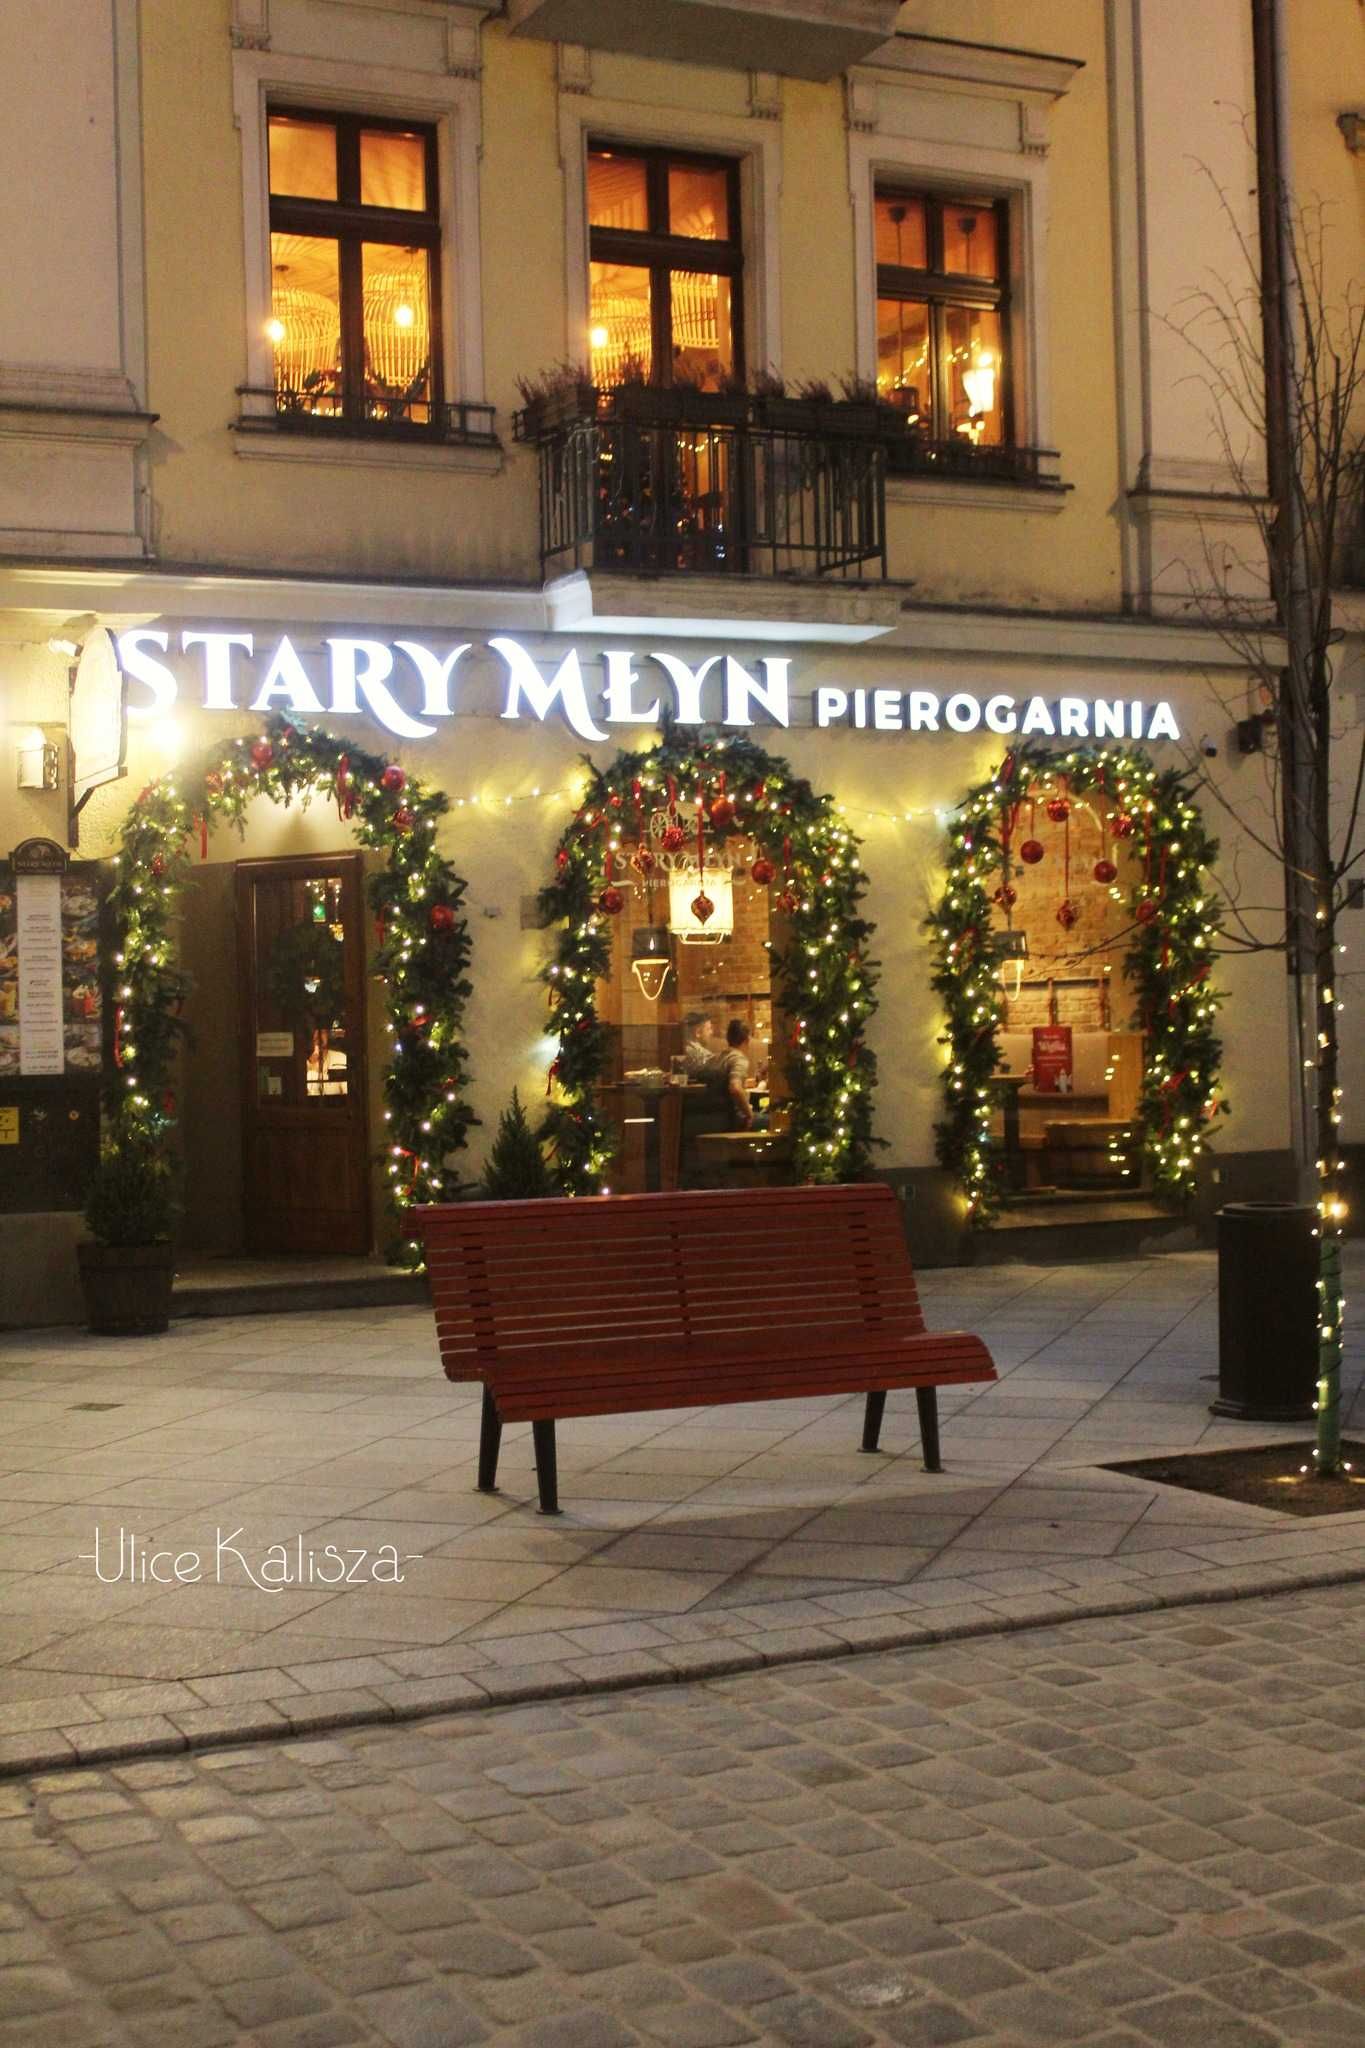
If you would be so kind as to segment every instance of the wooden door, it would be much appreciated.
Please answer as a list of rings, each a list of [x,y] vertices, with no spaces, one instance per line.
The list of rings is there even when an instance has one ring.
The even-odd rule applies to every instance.
[[[241,1039],[246,1244],[253,1253],[367,1253],[371,1248],[365,1040],[361,857],[351,854],[241,862],[236,869]]]

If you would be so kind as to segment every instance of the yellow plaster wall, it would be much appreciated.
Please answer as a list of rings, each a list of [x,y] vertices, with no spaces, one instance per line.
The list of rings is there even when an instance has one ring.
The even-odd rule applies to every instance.
[[[228,0],[143,0],[143,40],[151,405],[162,415],[150,447],[157,555],[166,562],[432,580],[537,580],[535,458],[509,443],[517,381],[566,353],[565,244],[554,46],[510,37],[496,21],[484,26],[480,192],[486,390],[509,448],[501,475],[347,462],[264,461],[238,457],[231,428],[245,371],[240,148],[232,117]],[[1062,0],[1036,9],[1027,40],[1034,47],[1084,58],[1085,68],[1051,113],[1049,284],[1055,435],[1072,492],[1061,515],[975,509],[970,486],[958,504],[892,503],[889,519],[891,571],[924,600],[1103,610],[1118,608],[1120,567],[1113,503],[1117,487],[1103,16],[1099,0]],[[783,81],[782,303],[784,373],[835,379],[854,364],[854,272],[844,87]],[[680,144],[697,112],[747,118],[747,84],[741,74],[604,56],[594,61],[594,89],[604,105],[676,108]],[[934,33],[1018,42],[992,8],[972,8],[970,21],[930,8],[915,25]]]

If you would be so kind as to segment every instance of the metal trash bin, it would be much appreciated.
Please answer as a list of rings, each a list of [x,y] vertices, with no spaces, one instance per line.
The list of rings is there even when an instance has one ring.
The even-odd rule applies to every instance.
[[[1317,1287],[1319,1249],[1315,1212],[1310,1206],[1270,1201],[1229,1204],[1218,1212],[1219,1350],[1219,1398],[1209,1405],[1214,1415],[1261,1421],[1294,1422],[1311,1419],[1317,1380]]]

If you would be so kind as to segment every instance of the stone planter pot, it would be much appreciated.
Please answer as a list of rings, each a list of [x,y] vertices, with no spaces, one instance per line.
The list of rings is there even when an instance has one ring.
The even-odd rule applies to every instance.
[[[76,1247],[89,1330],[97,1334],[152,1334],[167,1331],[174,1271],[173,1249],[169,1241],[139,1246],[110,1246],[88,1240],[79,1242]]]

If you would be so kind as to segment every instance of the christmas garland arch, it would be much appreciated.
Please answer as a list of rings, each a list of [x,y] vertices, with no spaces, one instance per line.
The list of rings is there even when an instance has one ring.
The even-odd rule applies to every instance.
[[[185,1030],[182,1013],[190,982],[176,965],[172,924],[196,837],[204,859],[211,824],[225,818],[242,830],[248,801],[261,794],[283,803],[327,795],[361,844],[385,852],[387,863],[367,883],[379,941],[370,969],[386,981],[390,1056],[384,1083],[389,1190],[399,1229],[401,1257],[415,1263],[421,1250],[404,1225],[410,1204],[452,1199],[460,1182],[445,1157],[464,1145],[473,1114],[464,1096],[468,1071],[462,1030],[471,942],[462,905],[467,885],[435,847],[436,824],[450,806],[445,794],[410,779],[405,770],[330,734],[275,718],[257,739],[235,739],[213,760],[194,795],[185,794],[171,772],[144,788],[124,821],[110,896],[114,1020],[113,1067],[106,1095],[106,1143],[165,1158],[177,1113],[170,1085],[173,1053]]]
[[[611,968],[613,926],[627,900],[617,880],[648,876],[655,864],[646,826],[650,813],[667,811],[669,822],[662,845],[678,852],[703,841],[709,849],[737,836],[759,848],[748,872],[756,883],[771,886],[787,932],[770,954],[773,1000],[789,1031],[793,1176],[803,1184],[858,1179],[870,1168],[875,1060],[863,1037],[875,1004],[876,965],[866,951],[873,929],[859,908],[867,885],[856,839],[831,800],[745,736],[710,737],[669,726],[657,749],[621,753],[604,771],[587,762],[589,789],[555,852],[555,875],[539,899],[546,922],[559,926],[554,957],[543,971],[558,1048],[548,1076],[551,1102],[541,1131],[552,1147],[559,1186],[568,1196],[599,1192],[613,1147],[596,1108],[595,1091],[608,1062],[608,1035],[597,1011],[596,984]]]
[[[1040,804],[1054,820],[1065,820],[1073,796],[1102,808],[1107,837],[1129,842],[1142,857],[1142,878],[1127,891],[1118,885],[1118,868],[1107,856],[1095,864],[1094,878],[1131,911],[1125,967],[1145,1045],[1139,1104],[1144,1158],[1155,1193],[1179,1205],[1193,1197],[1210,1121],[1228,1106],[1217,1097],[1221,1046],[1215,1023],[1223,995],[1210,981],[1221,912],[1208,875],[1218,844],[1205,830],[1184,771],[1158,768],[1142,749],[1083,748],[1063,755],[1036,744],[1017,747],[959,804],[948,831],[945,887],[927,923],[934,949],[933,983],[946,1008],[943,1118],[936,1127],[938,1158],[959,1180],[973,1224],[989,1224],[999,1207],[998,1156],[990,1141],[991,1074],[1004,1063],[998,1042],[1003,1006],[991,917],[1013,906],[1012,864],[1041,859],[1041,845],[1018,836],[1020,805]],[[1056,912],[1065,929],[1076,919],[1069,899]]]

